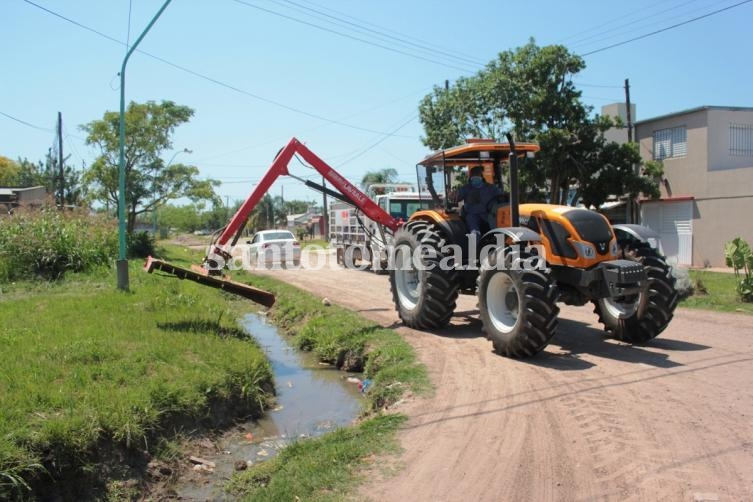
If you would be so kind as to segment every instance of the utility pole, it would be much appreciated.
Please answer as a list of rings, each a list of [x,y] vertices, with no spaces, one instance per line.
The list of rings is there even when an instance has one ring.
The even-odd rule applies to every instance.
[[[628,140],[629,144],[633,142],[633,128],[631,108],[629,79],[625,78],[625,84],[626,109]]]
[[[322,237],[328,241],[329,230],[328,219],[327,196],[326,191],[326,181],[323,175],[322,177],[322,186],[325,190],[322,191],[323,197],[323,203],[322,220],[324,224],[322,229],[323,233]]]
[[[126,136],[125,113],[125,72],[128,60],[133,52],[167,7],[172,0],[165,0],[164,4],[154,16],[138,38],[128,51],[123,60],[120,73],[120,101],[119,124],[119,150],[118,191],[118,258],[116,265],[117,288],[123,291],[129,291],[129,278],[127,254],[125,205],[126,201],[125,193],[126,187],[125,160],[125,140]]]
[[[58,112],[58,122],[57,126],[58,140],[58,154],[59,176],[59,191],[60,209],[63,210],[65,205],[64,192],[64,182],[63,149],[62,126],[62,116],[61,112]]]
[[[628,143],[633,143],[633,124],[631,107],[629,78],[626,78],[624,84],[626,108]],[[633,198],[629,198],[627,219],[629,223],[637,223],[638,219],[637,215],[638,209],[638,202]],[[633,165],[634,174],[639,176],[639,165]]]

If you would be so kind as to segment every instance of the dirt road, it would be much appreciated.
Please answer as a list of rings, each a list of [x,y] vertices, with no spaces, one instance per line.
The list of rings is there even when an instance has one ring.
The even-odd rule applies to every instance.
[[[380,501],[412,501],[681,500],[753,500],[753,317],[680,309],[664,334],[646,346],[634,347],[606,339],[590,308],[562,307],[561,320],[556,336],[545,352],[530,360],[511,360],[492,353],[490,342],[481,336],[475,297],[461,296],[451,326],[437,334],[401,328],[392,304],[387,277],[365,271],[343,270],[333,271],[327,267],[322,270],[275,271],[265,272],[356,311],[384,325],[393,326],[415,347],[437,390],[431,397],[414,399],[400,407],[411,418],[399,435],[404,452],[395,459],[400,468],[397,475],[384,480],[375,476],[362,488],[361,495]]]

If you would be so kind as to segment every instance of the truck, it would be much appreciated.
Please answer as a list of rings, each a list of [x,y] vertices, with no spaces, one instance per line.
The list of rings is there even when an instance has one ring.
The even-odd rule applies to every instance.
[[[336,249],[337,263],[348,268],[355,268],[364,263],[368,264],[374,273],[385,273],[388,257],[387,253],[393,234],[389,229],[385,229],[377,222],[365,216],[359,208],[345,202],[337,201],[330,204],[329,211],[329,235],[330,247]],[[406,222],[415,211],[430,208],[431,194],[419,192],[415,184],[399,183],[390,184],[371,184],[365,193],[384,211],[400,222]]]

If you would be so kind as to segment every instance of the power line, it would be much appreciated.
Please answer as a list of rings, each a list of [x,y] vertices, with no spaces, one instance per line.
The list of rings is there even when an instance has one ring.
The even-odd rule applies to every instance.
[[[128,15],[127,30],[126,47],[126,51],[128,50],[130,42],[131,25],[132,5],[132,0],[129,0]]]
[[[613,98],[594,96],[583,95],[580,97],[587,99],[600,101],[613,102],[621,102],[622,98]]]
[[[283,3],[300,7],[299,12],[303,9],[329,19],[333,19],[338,23],[354,27],[359,30],[374,34],[383,39],[391,40],[395,41],[404,46],[410,47],[442,57],[447,57],[464,62],[479,66],[483,66],[485,63],[468,57],[455,55],[442,49],[436,49],[422,43],[413,42],[401,36],[397,36],[375,29],[369,27],[359,23],[353,22],[301,4],[290,0],[268,0],[279,5]]]
[[[155,55],[136,48],[137,52],[168,65],[174,68],[189,74],[251,98],[315,119],[356,130],[382,135],[391,135],[388,132],[376,130],[355,125],[332,119],[294,107],[285,104],[250,92],[235,86],[177,64]],[[125,43],[115,38],[44,7],[35,3],[30,0],[22,0],[26,3],[74,25],[120,45],[125,45]],[[403,137],[413,138],[413,136],[405,136]]]
[[[586,37],[580,38],[569,44],[570,47],[573,47],[583,45],[588,41],[598,38],[595,43],[598,43],[602,41],[624,33],[624,31],[614,34],[616,35],[599,38],[603,35],[606,35],[639,23],[646,20],[652,20],[657,21],[658,16],[681,8],[689,4],[696,2],[698,0],[690,0],[678,5],[674,5],[666,9],[657,12],[651,13],[612,28],[604,29]],[[632,17],[632,15],[628,15],[623,17],[625,18]],[[658,23],[662,23],[664,20],[658,20]],[[641,14],[647,14],[644,10]],[[598,27],[603,29],[603,25]],[[643,28],[640,25],[638,29]],[[651,23],[648,25],[655,24],[657,23]],[[638,12],[637,10],[634,14]]]
[[[708,12],[708,8],[716,8],[720,5],[710,6],[704,5],[695,8],[691,8],[665,17],[648,17],[637,20],[632,27],[623,26],[607,32],[603,36],[592,42],[587,42],[573,46],[573,51],[586,51],[590,48],[607,45],[625,38],[633,36],[638,33],[645,33],[678,21],[683,19],[687,19]],[[728,0],[725,2],[720,2],[728,5],[735,0]]]
[[[243,0],[232,0],[247,7],[255,9],[280,17],[308,26],[327,32],[346,38],[377,47],[393,52],[424,61],[461,71],[465,73],[472,73],[477,70],[471,70],[418,55],[414,54],[365,39],[351,35],[335,30],[291,16],[269,9],[255,5]]]
[[[386,140],[390,136],[386,136],[381,138],[377,141],[367,147],[357,154],[338,164],[338,168],[360,157],[380,144]],[[393,133],[395,133],[417,118],[418,118],[418,115],[414,115],[393,130]]]
[[[362,116],[369,112],[379,109],[411,97],[420,92],[427,92],[432,89],[430,88],[423,88],[400,97],[391,100],[385,103],[381,103],[358,111],[339,118],[339,120],[346,120],[352,117]],[[290,139],[290,135],[284,135],[263,142],[245,146],[240,148],[218,154],[214,154],[202,158],[207,159],[214,159],[241,152],[251,149],[285,141]],[[299,134],[304,134],[311,131],[317,130],[320,128],[326,127],[331,124],[326,124],[302,130]],[[414,136],[402,135],[396,135],[396,137],[400,137],[414,139]]]
[[[323,6],[307,0],[302,0],[304,2],[322,9],[352,20],[363,25],[371,26],[386,33],[391,33],[407,40],[413,40],[428,47],[432,47],[438,51],[446,53],[449,52],[464,58],[469,61],[472,61],[473,57],[455,50],[449,49],[433,43],[396,31],[386,27],[375,24],[363,19],[360,19],[338,10]],[[486,64],[480,61],[478,66],[483,66]]]
[[[572,82],[572,83],[579,87],[603,88],[618,89],[623,89],[623,85],[594,84],[584,83],[573,81]]]
[[[35,129],[46,132],[56,132],[52,129],[46,128],[35,125],[23,120],[8,114],[0,111],[0,115],[2,115],[12,120],[32,128]]]
[[[581,54],[581,57],[585,57],[639,40],[686,25],[693,22],[709,17],[753,1],[753,0],[743,0],[743,1],[730,6],[725,7],[691,19],[642,35],[598,49]]]

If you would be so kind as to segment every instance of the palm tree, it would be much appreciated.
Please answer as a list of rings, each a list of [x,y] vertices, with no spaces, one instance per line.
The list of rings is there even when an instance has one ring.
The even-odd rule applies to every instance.
[[[364,190],[368,190],[369,186],[376,184],[396,183],[398,174],[396,170],[392,168],[385,168],[377,171],[368,171],[363,177],[361,183]]]

